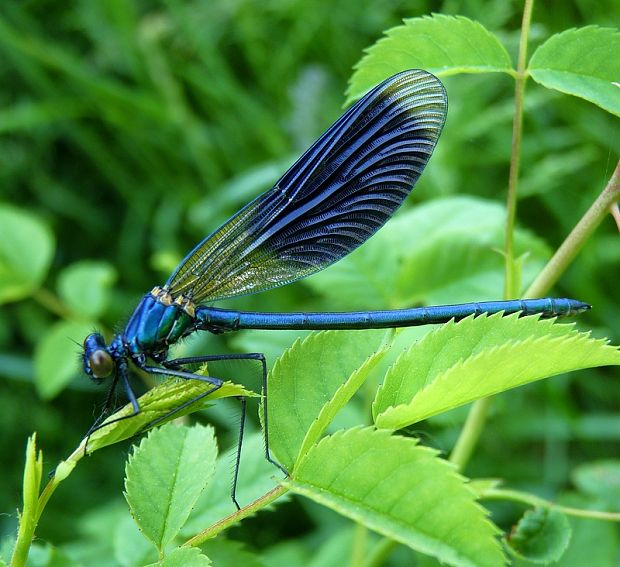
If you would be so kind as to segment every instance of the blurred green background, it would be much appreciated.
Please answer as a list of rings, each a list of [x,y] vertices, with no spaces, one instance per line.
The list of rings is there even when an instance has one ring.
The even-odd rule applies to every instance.
[[[24,247],[42,250],[40,281],[27,293],[4,296],[0,319],[0,451],[2,463],[0,534],[15,531],[26,436],[37,430],[48,470],[75,447],[92,421],[104,394],[80,375],[77,363],[82,335],[95,327],[109,332],[126,319],[141,295],[163,281],[190,248],[254,195],[268,188],[286,168],[341,112],[348,78],[364,50],[403,18],[436,12],[469,16],[496,33],[514,57],[521,17],[521,3],[469,1],[421,2],[358,0],[287,0],[137,1],[116,0],[59,2],[33,1],[0,3],[0,197],[6,220],[22,213],[40,228],[23,236]],[[547,381],[503,396],[468,474],[505,476],[514,484],[545,494],[570,486],[570,471],[576,464],[609,457],[620,449],[620,391],[610,369],[603,369]],[[583,100],[550,92],[530,83],[527,91],[518,224],[555,249],[605,185],[620,152],[620,130],[615,118]],[[446,80],[450,107],[446,128],[427,173],[404,207],[456,195],[469,195],[504,203],[510,152],[513,80],[504,75],[462,75]],[[554,293],[588,301],[596,307],[579,325],[620,342],[619,239],[611,217],[596,233]],[[59,543],[75,538],[86,513],[121,498],[122,471],[127,445],[113,447],[84,461],[82,469],[49,505],[38,536]],[[534,12],[532,46],[567,28],[588,25],[616,26],[620,20],[620,5],[616,0],[539,3]],[[234,306],[259,310],[343,309],[334,291],[304,282],[235,302]],[[291,338],[249,335],[230,338],[200,338],[180,348],[192,352],[263,349],[273,357]],[[313,516],[306,504],[285,505],[269,526],[246,528],[272,533],[256,540],[257,546],[292,533],[312,532]],[[464,412],[428,426],[446,450],[454,440]],[[222,446],[234,439],[235,415],[210,410],[208,417],[223,426]],[[14,228],[7,220],[0,232]],[[22,255],[21,249],[2,253]]]

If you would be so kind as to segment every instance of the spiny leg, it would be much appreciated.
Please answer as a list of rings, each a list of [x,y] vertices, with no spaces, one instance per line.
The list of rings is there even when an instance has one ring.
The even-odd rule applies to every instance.
[[[89,437],[90,435],[95,429],[105,418],[109,413],[112,406],[112,402],[113,396],[117,386],[119,375],[117,371],[114,375],[113,380],[107,393],[106,399],[104,403],[103,408],[100,414],[88,430],[85,437]]]
[[[213,355],[189,357],[171,360],[163,363],[166,367],[172,367],[194,363],[200,363],[224,360],[258,360],[261,364],[262,372],[261,385],[263,400],[262,406],[263,414],[265,452],[265,456],[268,462],[280,469],[286,476],[290,476],[288,472],[282,465],[272,458],[269,450],[268,417],[268,405],[267,382],[268,373],[266,359],[263,353],[237,353],[235,354]]]
[[[146,366],[141,369],[153,374],[163,374],[169,376],[175,376],[184,379],[193,379],[213,384],[214,387],[179,406],[175,408],[163,416],[149,423],[143,427],[137,435],[198,400],[210,394],[221,387],[223,382],[215,378],[170,369],[170,370]],[[141,411],[140,405],[134,392],[130,384],[127,365],[120,366],[118,373],[122,378],[127,396],[133,408],[133,412],[129,414],[103,423],[99,423],[105,414],[103,414],[88,431],[85,446],[85,455],[87,450],[88,442],[92,434],[98,430],[127,419],[137,416]],[[113,390],[111,386],[111,391],[108,395],[107,404]],[[118,379],[118,375],[113,384],[114,387]]]
[[[247,401],[246,397],[238,397],[241,404],[241,415],[239,427],[239,431],[233,479],[231,490],[231,499],[239,511],[240,507],[236,498],[236,491],[238,483],[238,479],[241,457],[241,452],[244,435],[245,421],[246,417]]]
[[[267,378],[268,374],[267,369],[266,359],[263,353],[234,353],[236,354],[210,355],[189,357],[170,360],[163,363],[168,368],[177,368],[186,364],[204,363],[228,360],[258,360],[261,364],[261,386],[263,398],[262,409],[264,429],[265,457],[269,462],[278,468],[287,476],[289,475],[288,471],[274,459],[271,456],[269,449],[268,413]],[[233,500],[237,506],[235,497],[237,481],[239,470],[245,418],[246,406],[246,402],[244,398],[239,398],[242,403],[242,408],[241,423],[235,468],[232,495],[233,493]]]
[[[268,417],[267,404],[267,372],[266,359],[262,353],[244,353],[242,354],[212,355],[181,358],[162,362],[164,368],[148,366],[143,366],[142,370],[152,374],[176,377],[187,380],[197,380],[210,383],[213,387],[178,406],[169,412],[145,425],[137,435],[165,420],[176,413],[193,404],[216,391],[222,386],[223,382],[216,378],[179,370],[183,365],[195,363],[205,363],[224,360],[260,360],[262,372],[263,413],[265,452],[266,459],[288,476],[288,471],[271,457],[269,449]],[[119,368],[119,373],[122,377],[127,395],[134,409],[131,414],[100,424],[99,423],[106,413],[101,415],[87,434],[88,438],[96,431],[111,424],[136,416],[142,411],[129,382],[127,369],[125,364],[125,368]],[[235,506],[240,508],[236,498],[236,492],[245,422],[246,410],[246,399],[239,397],[242,407],[235,467],[231,496]],[[106,400],[106,409],[109,405],[118,379],[117,375]],[[87,439],[85,447],[85,452],[88,443]]]
[[[217,378],[209,376],[205,376],[180,370],[181,364],[169,364],[177,361],[168,361],[165,368],[145,366],[142,369],[148,373],[161,375],[172,376],[187,380],[195,380],[211,384],[213,387],[206,391],[188,400],[177,406],[165,414],[146,424],[137,435],[151,428],[198,401],[206,397],[219,389],[223,385],[223,381]]]
[[[262,403],[263,415],[264,433],[265,455],[268,462],[269,462],[278,468],[288,477],[289,473],[283,466],[274,459],[271,456],[269,448],[269,437],[268,414],[268,377],[266,359],[262,353],[251,353],[258,357],[262,364],[262,390],[263,398]]]
[[[189,364],[201,364],[215,361],[237,359],[244,359],[249,358],[243,355],[207,355],[205,356],[199,356],[182,358],[161,362],[169,372],[162,371],[182,378],[195,379],[211,382],[217,380],[221,383],[215,387],[189,400],[178,406],[163,416],[147,424],[143,429],[144,430],[154,426],[161,421],[168,418],[175,413],[209,395],[219,388],[223,383],[221,380],[178,370],[184,365]],[[241,509],[236,497],[241,453],[245,423],[247,406],[247,402],[244,397],[238,396],[237,398],[241,404],[241,414],[235,464],[232,487],[231,488],[231,498],[237,509]],[[154,370],[155,369],[147,366],[146,371]],[[161,369],[157,369],[157,373],[162,373]]]
[[[127,419],[134,417],[139,414],[141,410],[135,394],[130,384],[127,365],[128,364],[124,363],[119,365],[118,371],[115,376],[109,391],[104,405],[104,409],[102,413],[88,431],[86,435],[86,440],[84,446],[84,455],[86,455],[89,441],[92,434],[102,428]],[[123,383],[128,398],[133,408],[133,413],[102,423],[101,423],[111,406],[111,402],[114,391],[118,383],[119,375],[122,379]]]

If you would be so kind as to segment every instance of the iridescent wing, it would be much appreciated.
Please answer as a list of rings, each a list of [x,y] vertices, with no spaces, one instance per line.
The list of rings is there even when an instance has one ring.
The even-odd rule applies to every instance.
[[[443,126],[447,110],[447,98],[442,84],[436,77],[422,70],[409,70],[393,76],[377,86],[351,107],[311,146],[271,189],[256,198],[195,247],[179,265],[166,284],[173,295],[184,294],[198,303],[258,292],[289,283],[314,273],[337,261],[367,240],[388,220],[410,192],[431,156]]]

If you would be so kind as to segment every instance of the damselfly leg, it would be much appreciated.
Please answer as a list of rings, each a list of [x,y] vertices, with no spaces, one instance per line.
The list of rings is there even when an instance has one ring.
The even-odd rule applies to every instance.
[[[141,408],[136,395],[129,380],[129,372],[126,364],[119,365],[117,374],[114,378],[107,396],[103,411],[86,433],[84,447],[84,454],[87,454],[89,440],[93,433],[103,428],[136,416],[141,413]],[[183,371],[172,368],[164,368],[145,366],[140,369],[151,374],[172,376],[187,380],[196,380],[213,384],[212,388],[175,408],[165,415],[144,426],[139,433],[148,429],[184,408],[214,392],[222,386],[223,382],[216,378]],[[115,389],[121,379],[127,396],[133,410],[131,413],[111,420],[104,420],[112,407]]]
[[[287,470],[271,456],[269,445],[268,406],[268,373],[266,359],[263,353],[238,353],[236,354],[210,355],[181,358],[167,361],[161,363],[168,369],[176,369],[188,365],[203,364],[211,362],[235,360],[248,361],[257,361],[261,364],[262,416],[264,431],[265,459],[278,468],[287,476],[289,475]],[[234,472],[233,485],[231,493],[233,501],[238,508],[236,493],[244,431],[247,404],[245,398],[239,397],[241,405],[241,417]],[[150,428],[171,415],[192,404],[213,392],[213,389],[186,402],[173,410],[168,414],[148,424],[144,429]],[[163,369],[157,370],[166,373]]]

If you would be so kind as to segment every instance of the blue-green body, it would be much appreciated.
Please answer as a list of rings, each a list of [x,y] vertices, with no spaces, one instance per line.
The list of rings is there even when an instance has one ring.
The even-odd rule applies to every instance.
[[[588,304],[576,300],[561,298],[545,298],[539,299],[478,302],[461,304],[393,310],[346,312],[314,312],[282,313],[248,312],[205,307],[196,309],[197,327],[214,332],[223,332],[243,329],[286,330],[346,330],[403,327],[445,323],[452,319],[459,320],[472,315],[491,314],[502,312],[507,315],[518,312],[524,315],[538,314],[546,318],[550,317],[574,315],[590,308]]]
[[[170,345],[175,343],[181,338],[194,330],[194,319],[179,304],[161,301],[163,300],[152,292],[143,297],[130,319],[122,335],[124,343],[133,357],[145,354],[150,356],[154,354],[165,353]]]
[[[507,315],[519,312],[523,315],[540,314],[543,318],[574,315],[589,309],[589,305],[577,300],[562,298],[551,298],[481,302],[392,310],[345,312],[298,312],[286,313],[238,311],[205,306],[193,307],[188,310],[178,303],[171,303],[163,288],[155,288],[152,292],[144,296],[131,317],[121,337],[122,344],[137,365],[143,365],[146,357],[161,360],[165,359],[169,347],[183,337],[197,330],[209,331],[216,334],[246,329],[281,330],[346,330],[403,327],[445,323],[453,319],[459,320],[472,315],[503,313]]]
[[[544,317],[576,314],[590,307],[572,299],[535,299],[473,303],[383,311],[304,313],[268,313],[236,311],[207,306],[222,299],[256,293],[289,283],[324,269],[360,246],[390,219],[415,185],[432,154],[444,124],[447,112],[447,97],[441,81],[423,70],[409,70],[397,74],[375,87],[350,108],[301,156],[273,187],[252,201],[192,249],[162,287],[156,287],[142,298],[125,327],[109,344],[96,332],[84,339],[84,371],[97,381],[114,376],[105,408],[109,409],[116,384],[122,383],[136,415],[141,409],[129,381],[130,362],[147,373],[208,382],[211,386],[202,397],[222,386],[218,377],[200,375],[187,370],[187,364],[231,358],[259,360],[263,369],[263,389],[266,397],[267,366],[263,354],[208,355],[186,359],[168,360],[169,347],[194,331],[225,332],[246,329],[372,329],[440,323],[482,313],[508,313],[539,314]],[[267,404],[263,404],[264,422],[267,431]]]
[[[410,70],[396,74],[375,87],[346,111],[293,165],[270,190],[257,197],[206,238],[187,255],[162,287],[156,287],[142,298],[125,327],[108,345],[100,333],[92,333],[84,340],[83,369],[96,382],[113,375],[104,411],[88,433],[99,428],[114,400],[113,392],[120,381],[134,410],[104,425],[136,415],[142,410],[129,380],[130,363],[151,374],[205,382],[211,385],[201,395],[174,409],[172,414],[219,389],[223,383],[220,378],[191,372],[194,364],[232,358],[257,361],[262,365],[264,403],[263,408],[266,458],[278,466],[268,455],[267,366],[263,353],[210,355],[168,360],[168,347],[195,331],[219,333],[244,329],[368,329],[402,327],[439,323],[485,313],[523,313],[549,317],[575,314],[590,308],[587,304],[570,299],[536,299],[486,302],[380,311],[304,313],[261,313],[221,309],[205,305],[222,299],[260,292],[295,281],[326,268],[360,246],[389,220],[415,185],[432,154],[444,124],[447,112],[447,97],[441,81],[423,70]]]

